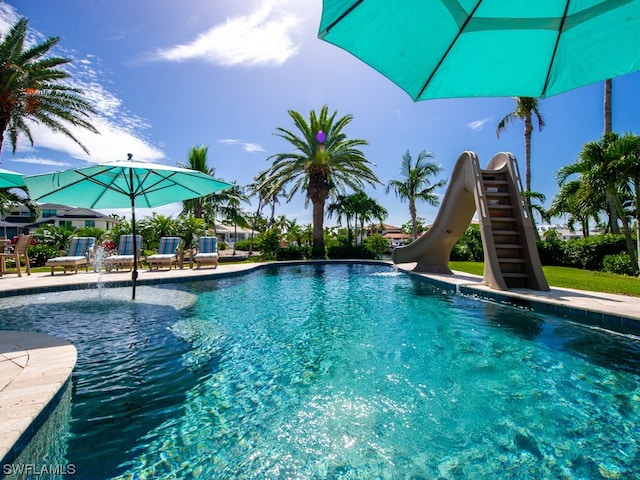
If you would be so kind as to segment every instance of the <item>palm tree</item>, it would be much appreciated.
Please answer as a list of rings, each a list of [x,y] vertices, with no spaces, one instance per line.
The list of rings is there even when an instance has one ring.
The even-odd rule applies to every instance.
[[[240,207],[242,203],[248,203],[249,199],[241,187],[234,183],[233,186],[217,194],[217,199],[219,203],[217,207],[218,214],[224,218],[227,222],[231,222],[234,226],[234,237],[233,256],[236,252],[235,245],[237,241],[237,226],[239,225],[244,228],[248,227],[247,217]]]
[[[616,141],[613,146],[615,157],[619,158],[615,165],[620,172],[622,177],[631,185],[631,195],[634,200],[634,206],[636,233],[636,249],[638,264],[638,270],[640,270],[640,136],[629,133],[627,133]]]
[[[342,220],[344,216],[346,224],[349,245],[353,244],[352,228],[351,228],[353,216],[355,215],[353,203],[353,199],[351,195],[337,195],[333,202],[330,203],[327,207],[327,214],[330,219],[335,213],[338,224],[342,225]]]
[[[381,182],[370,167],[371,163],[358,148],[368,144],[364,139],[348,139],[343,130],[354,119],[350,114],[336,119],[337,112],[330,114],[327,106],[323,106],[318,114],[312,110],[308,122],[297,112],[292,110],[288,112],[301,135],[279,126],[275,134],[293,145],[293,152],[280,153],[270,156],[272,164],[264,181],[264,185],[270,185],[270,191],[282,191],[286,185],[292,185],[286,198],[289,202],[297,192],[306,192],[306,203],[311,201],[313,208],[313,237],[312,258],[325,258],[324,227],[325,203],[330,196],[343,192],[348,188],[359,191],[367,183],[374,185]]]
[[[423,150],[418,155],[414,165],[409,150],[402,156],[401,171],[401,179],[397,180],[390,180],[385,188],[387,193],[393,189],[397,197],[403,200],[408,200],[411,219],[413,240],[417,239],[418,230],[417,225],[417,220],[416,201],[420,200],[426,202],[432,206],[439,206],[439,197],[433,192],[438,188],[440,188],[446,185],[446,180],[441,180],[432,185],[430,177],[435,176],[442,171],[442,167],[438,164],[429,161],[433,156],[431,153]]]
[[[6,131],[15,154],[19,135],[23,134],[34,144],[29,122],[34,122],[46,126],[55,132],[62,133],[77,144],[88,154],[88,149],[75,137],[66,124],[86,129],[94,133],[98,133],[97,129],[88,121],[89,115],[97,113],[90,103],[82,97],[82,91],[63,82],[72,76],[58,67],[70,63],[69,59],[57,57],[45,57],[59,41],[59,37],[50,37],[43,42],[25,49],[25,42],[28,20],[22,17],[10,29],[0,41],[0,152]]]
[[[194,170],[213,176],[215,172],[215,168],[209,166],[207,158],[208,146],[201,145],[192,147],[188,151],[186,163],[178,163],[182,168],[186,168]],[[206,201],[204,197],[195,198],[183,201],[183,208],[181,213],[184,214],[192,213],[197,218],[202,218],[204,211],[204,205]]]
[[[376,219],[381,223],[388,215],[387,210],[383,207],[374,199],[370,197],[363,192],[359,192],[351,195],[354,214],[354,223],[356,227],[360,226],[360,242],[361,246],[364,236],[364,227],[366,222]]]
[[[604,134],[599,141],[590,142],[584,145],[577,161],[561,168],[558,173],[558,178],[560,185],[574,175],[578,175],[580,184],[580,198],[586,198],[590,196],[606,199],[606,205],[601,206],[607,211],[609,218],[609,223],[611,227],[617,226],[618,218],[622,224],[622,232],[625,238],[627,249],[633,265],[637,267],[636,252],[633,242],[628,216],[623,207],[623,198],[630,195],[628,173],[623,165],[622,159],[624,155],[620,141],[620,137],[615,133]]]
[[[539,132],[545,126],[545,122],[539,110],[539,100],[531,97],[514,97],[515,103],[515,107],[514,111],[506,115],[499,123],[496,130],[496,134],[499,139],[500,132],[504,131],[509,124],[518,119],[524,121],[525,162],[525,187],[527,191],[531,191],[531,139],[533,128],[533,116],[536,116]]]
[[[548,212],[550,217],[567,215],[567,225],[573,231],[575,222],[579,223],[582,231],[583,237],[589,237],[589,223],[592,218],[597,224],[600,220],[599,213],[605,203],[604,198],[599,198],[595,195],[586,195],[579,180],[564,180],[559,186],[559,191],[554,197]]]

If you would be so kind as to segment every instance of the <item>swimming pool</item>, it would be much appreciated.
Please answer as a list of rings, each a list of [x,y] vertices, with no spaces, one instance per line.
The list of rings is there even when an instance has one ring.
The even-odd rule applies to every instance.
[[[77,478],[281,478],[322,479],[345,478],[640,478],[640,343],[637,337],[613,334],[559,319],[444,292],[421,279],[380,266],[331,264],[265,268],[239,277],[169,286],[139,287],[136,303],[129,300],[129,289],[107,289],[9,298],[2,301],[0,329],[32,330],[62,336],[78,348],[69,431],[65,440],[66,460],[75,466]]]

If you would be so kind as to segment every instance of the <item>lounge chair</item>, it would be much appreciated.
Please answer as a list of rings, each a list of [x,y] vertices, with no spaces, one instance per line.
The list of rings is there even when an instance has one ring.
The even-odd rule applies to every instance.
[[[217,241],[217,237],[200,237],[198,240],[198,251],[194,258],[198,269],[203,264],[213,265],[215,269],[218,264]]]
[[[120,267],[126,267],[131,271],[134,265],[134,252],[133,235],[121,235],[119,240],[118,249],[118,253],[105,258],[104,263],[107,271],[110,272],[115,268],[118,272]],[[136,235],[136,247],[138,250],[138,267],[141,267],[143,257],[141,250],[142,239],[141,235]]]
[[[153,270],[154,265],[158,271],[161,265],[168,265],[169,269],[171,269],[173,265],[177,265],[179,260],[178,254],[179,254],[180,237],[161,237],[158,252],[147,257],[146,260],[149,266],[149,270]]]
[[[73,269],[76,274],[78,273],[78,266],[85,266],[86,271],[88,272],[89,266],[89,257],[94,248],[96,239],[95,237],[72,237],[66,256],[57,257],[49,259],[44,265],[51,267],[51,275],[54,275],[54,271],[56,267],[63,267],[63,274],[66,274],[68,269]]]
[[[31,275],[30,266],[30,261],[28,255],[28,248],[33,238],[33,235],[20,234],[16,243],[13,247],[13,252],[5,253],[6,252],[0,253],[0,275],[6,273],[5,268],[5,259],[14,259],[18,276],[22,277],[21,266],[21,259],[24,259],[27,274]]]

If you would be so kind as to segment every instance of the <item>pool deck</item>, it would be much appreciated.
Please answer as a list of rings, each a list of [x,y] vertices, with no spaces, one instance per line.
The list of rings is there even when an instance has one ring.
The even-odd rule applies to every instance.
[[[39,419],[69,380],[76,361],[76,348],[60,338],[30,332],[0,331],[0,460],[16,458],[13,449],[30,436],[35,420]],[[537,311],[570,317],[594,326],[640,334],[640,298],[560,288],[553,288],[547,292],[518,289],[505,292],[493,290],[482,284],[482,277],[456,272],[452,275],[420,274],[411,272],[415,264],[399,265],[400,270],[424,277],[432,283],[463,294],[521,306]],[[19,277],[14,272],[0,276],[0,303],[3,297],[24,294],[87,288],[96,288],[97,284],[127,285],[131,279],[131,272],[99,273],[81,271],[77,274],[68,274],[44,272]],[[258,263],[228,264],[222,263],[216,268],[162,270],[158,271],[140,270],[138,278],[139,285],[214,278],[226,275],[234,275],[265,265]]]

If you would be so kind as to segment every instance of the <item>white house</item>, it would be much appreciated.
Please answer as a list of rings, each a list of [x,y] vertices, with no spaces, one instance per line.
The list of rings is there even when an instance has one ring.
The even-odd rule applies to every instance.
[[[59,226],[70,226],[80,228],[97,228],[108,231],[118,224],[118,219],[111,217],[90,209],[70,207],[64,205],[47,203],[39,205],[40,209],[40,215],[35,222],[31,221],[29,209],[21,205],[12,208],[5,217],[5,221],[15,227],[20,231],[37,229],[43,225],[48,224]]]

